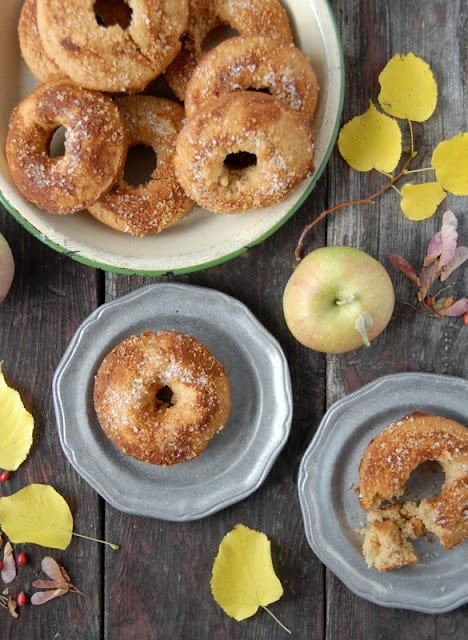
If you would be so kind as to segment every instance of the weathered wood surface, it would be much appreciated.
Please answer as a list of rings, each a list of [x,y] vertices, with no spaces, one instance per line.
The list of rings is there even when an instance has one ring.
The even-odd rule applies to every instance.
[[[462,640],[468,636],[468,607],[437,616],[375,606],[355,596],[317,560],[306,542],[296,491],[298,464],[324,412],[332,402],[384,374],[405,371],[427,371],[466,377],[468,373],[467,330],[458,319],[438,321],[416,313],[410,306],[415,294],[403,277],[390,270],[398,299],[392,323],[371,348],[329,358],[302,348],[287,332],[281,313],[281,293],[294,265],[294,248],[302,227],[327,206],[372,193],[383,178],[351,171],[336,152],[319,184],[301,210],[269,240],[228,264],[174,279],[219,289],[243,301],[282,344],[290,365],[294,394],[294,418],[291,437],[263,486],[246,500],[204,520],[180,524],[129,516],[111,508],[75,473],[62,454],[55,427],[50,385],[53,372],[75,329],[96,306],[147,283],[171,279],[106,275],[55,253],[25,233],[5,211],[0,211],[0,230],[8,238],[16,258],[17,271],[12,291],[0,308],[0,357],[7,380],[19,389],[38,422],[33,453],[8,484],[11,492],[30,482],[50,482],[67,498],[73,510],[76,530],[120,543],[118,553],[78,539],[65,551],[51,553],[66,566],[74,582],[87,596],[68,595],[44,606],[24,609],[16,621],[1,610],[0,639],[158,640],[164,638],[187,640],[279,640],[288,636],[264,611],[240,624],[227,617],[212,600],[209,585],[212,563],[223,535],[239,522],[264,531],[271,538],[274,564],[286,592],[274,607],[274,612],[292,631],[297,640],[388,639]],[[335,0],[331,2],[343,39],[346,73],[346,89],[343,121],[362,112],[378,92],[377,75],[392,54],[412,51],[428,60],[440,84],[439,107],[430,121],[414,128],[421,166],[426,165],[435,144],[467,128],[466,90],[467,72],[466,4],[461,0],[417,0],[389,3],[378,0]],[[327,243],[359,246],[387,264],[388,253],[400,251],[415,265],[422,259],[428,239],[440,224],[440,216],[420,224],[407,222],[398,209],[397,195],[389,191],[372,205],[345,209],[316,229],[307,240],[306,251]],[[27,589],[37,573],[43,549],[27,545],[31,563],[24,571],[22,584]],[[466,199],[449,197],[446,204],[458,214],[461,238],[468,238]],[[458,287],[466,292],[466,282],[459,276]]]

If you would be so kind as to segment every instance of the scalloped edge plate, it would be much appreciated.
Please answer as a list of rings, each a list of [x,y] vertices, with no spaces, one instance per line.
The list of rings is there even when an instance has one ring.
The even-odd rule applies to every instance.
[[[213,289],[177,283],[163,283],[146,286],[99,307],[81,324],[68,346],[54,374],[52,391],[59,436],[64,453],[74,468],[109,504],[122,511],[166,520],[185,521],[205,517],[247,497],[261,485],[288,438],[292,419],[292,395],[288,364],[278,342],[240,301]],[[228,424],[210,443],[206,451],[197,459],[165,468],[140,462],[124,455],[103,433],[98,423],[92,401],[94,376],[104,355],[125,337],[147,330],[173,329],[192,335],[206,345],[226,368],[231,384],[232,409]]]
[[[306,200],[326,166],[336,140],[343,103],[344,83],[344,71],[342,45],[332,11],[326,0],[287,0],[282,3],[289,13],[296,36],[297,43],[309,57],[316,71],[321,89],[318,108],[313,127],[316,138],[315,158],[316,171],[313,177],[307,180],[284,202],[267,209],[236,215],[217,215],[197,207],[178,223],[160,234],[139,238],[118,232],[99,223],[85,212],[67,216],[50,215],[27,202],[18,194],[11,180],[4,152],[5,142],[10,114],[17,102],[33,88],[35,82],[21,60],[17,39],[16,29],[21,0],[2,0],[0,8],[0,83],[2,90],[0,97],[0,200],[9,211],[30,233],[55,250],[69,255],[80,262],[109,271],[147,275],[161,275],[169,272],[185,273],[213,266],[235,258],[250,248],[262,242],[282,226]]]
[[[370,440],[393,421],[411,412],[420,411],[446,416],[465,424],[468,422],[468,381],[460,378],[426,373],[400,373],[382,377],[334,403],[326,413],[301,461],[298,477],[298,491],[307,539],[313,551],[326,566],[355,594],[378,605],[414,610],[426,613],[444,613],[468,602],[468,584],[466,573],[468,546],[466,541],[447,553],[438,543],[424,538],[414,541],[414,545],[420,556],[419,564],[384,573],[367,567],[361,552],[362,538],[356,531],[365,521],[365,513],[361,510],[356,489],[359,485],[358,470],[361,457]],[[434,482],[433,469],[425,471],[432,474],[429,481]]]

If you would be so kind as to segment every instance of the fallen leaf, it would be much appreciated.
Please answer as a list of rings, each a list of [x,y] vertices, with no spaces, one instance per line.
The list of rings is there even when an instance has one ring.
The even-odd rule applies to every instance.
[[[273,614],[267,609],[267,605],[280,599],[283,594],[283,588],[274,571],[271,555],[270,541],[264,533],[253,530],[242,524],[238,524],[229,532],[225,536],[220,544],[218,553],[213,566],[211,581],[211,588],[214,599],[226,614],[238,621],[243,620],[255,614],[260,607],[265,608],[271,616]]]
[[[0,451],[0,468],[12,471],[17,469],[26,458],[32,445],[34,422],[33,416],[25,409],[19,393],[14,389],[8,386],[5,380],[0,364],[0,440],[1,444]]]
[[[70,591],[83,595],[71,582],[67,572],[54,558],[47,556],[42,559],[41,566],[43,572],[47,574],[51,580],[43,580],[39,579],[32,582],[32,586],[35,588],[47,589],[50,591],[40,591],[33,594],[30,600],[31,604],[36,605],[40,605],[58,597],[65,595]]]
[[[438,90],[433,73],[427,62],[411,53],[405,55],[397,54],[388,61],[378,78],[381,89],[378,97],[378,101],[382,109],[388,114],[397,118],[418,122],[424,122],[432,115],[436,107]]]
[[[415,221],[426,219],[434,215],[439,205],[445,198],[447,194],[438,182],[429,182],[420,184],[406,183],[401,190],[402,199],[400,205],[403,212],[408,219]]]
[[[31,484],[11,495],[0,499],[0,526],[12,542],[17,543],[28,542],[54,548],[65,549],[71,541],[73,525],[73,519],[69,506],[62,496],[50,485],[42,484]]]
[[[17,618],[19,615],[17,611],[17,604],[15,600],[9,596],[0,593],[0,606],[1,606],[7,609],[12,617]]]
[[[451,139],[440,142],[433,151],[431,163],[435,170],[437,180],[446,191],[458,196],[464,196],[468,195],[468,132],[463,132],[458,134]]]
[[[442,317],[449,317],[464,316],[468,311],[468,299],[464,297],[456,299],[452,296],[442,297],[442,293],[448,289],[447,285],[434,295],[430,293],[431,287],[438,281],[443,282],[459,267],[468,259],[468,247],[458,246],[457,220],[453,212],[447,211],[443,214],[441,228],[430,239],[422,266],[418,274],[404,257],[395,254],[389,255],[389,260],[393,266],[406,275],[417,286],[417,298],[431,315]]]
[[[6,584],[11,583],[15,578],[17,573],[16,568],[16,563],[14,557],[13,549],[11,544],[7,541],[4,547],[3,566],[1,571],[1,575],[2,581]]]
[[[361,115],[355,117],[346,123],[341,129],[338,139],[338,148],[343,158],[353,169],[363,172],[368,171],[374,168],[385,173],[391,173],[397,165],[400,159],[402,151],[402,140],[401,131],[397,122],[392,118],[379,112],[371,102],[369,109]]]

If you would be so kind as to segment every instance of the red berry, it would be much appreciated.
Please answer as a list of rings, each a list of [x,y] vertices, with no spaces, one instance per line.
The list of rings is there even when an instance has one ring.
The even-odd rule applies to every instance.
[[[465,325],[468,325],[468,312],[465,312],[463,315],[463,321]]]
[[[19,553],[16,559],[17,560],[17,564],[20,565],[24,566],[25,565],[28,563],[28,559],[27,555],[23,552]]]
[[[19,593],[16,599],[17,606],[19,606],[21,607],[26,605],[28,601],[28,598],[26,594],[23,591]]]
[[[0,482],[4,482],[8,481],[10,477],[10,472],[7,470],[5,470],[0,473]]]
[[[0,571],[2,570],[4,566],[4,563],[1,559],[0,561]]]

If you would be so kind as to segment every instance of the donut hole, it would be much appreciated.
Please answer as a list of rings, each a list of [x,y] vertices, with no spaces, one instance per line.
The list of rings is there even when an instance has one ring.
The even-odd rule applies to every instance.
[[[246,151],[239,151],[234,153],[230,153],[225,157],[224,162],[224,166],[226,170],[231,171],[242,171],[250,167],[254,167],[257,163],[257,159],[256,155]]]
[[[440,494],[445,480],[445,474],[440,464],[436,461],[425,461],[413,470],[410,475],[406,484],[405,493],[404,498],[412,500],[430,499]]]
[[[59,158],[64,156],[66,151],[65,145],[67,128],[63,126],[59,126],[51,133],[48,144],[48,155],[52,158]]]
[[[162,386],[155,394],[156,404],[158,408],[162,406],[169,407],[174,405],[173,398],[173,390],[167,385]]]
[[[206,52],[213,48],[222,42],[232,37],[239,36],[240,34],[238,31],[227,24],[223,24],[215,27],[208,32],[203,41],[201,47],[202,52]]]
[[[124,168],[123,179],[129,185],[135,187],[145,184],[151,179],[157,165],[157,156],[155,150],[150,146],[141,144],[137,144],[129,147]]]
[[[132,10],[125,0],[97,0],[94,4],[93,9],[98,25],[104,27],[108,27],[118,25],[124,30],[128,28],[132,19]]]

